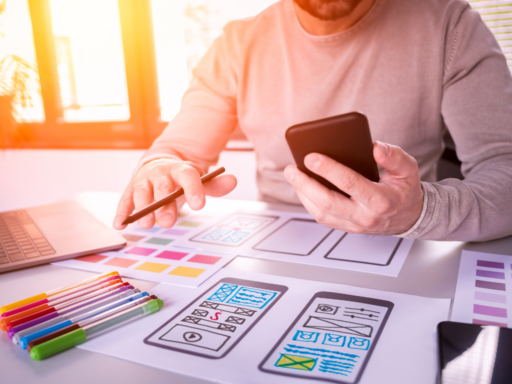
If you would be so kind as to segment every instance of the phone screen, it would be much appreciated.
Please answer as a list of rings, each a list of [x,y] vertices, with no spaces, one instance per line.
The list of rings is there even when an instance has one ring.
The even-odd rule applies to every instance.
[[[231,278],[226,278],[221,280],[145,339],[146,344],[209,358],[220,358],[225,356],[250,330],[281,297],[289,289],[284,286]]]
[[[384,328],[393,307],[393,302],[336,293],[320,292],[314,296],[259,366],[262,371],[282,375],[299,377],[338,383],[354,383],[358,382]]]
[[[440,368],[438,382],[444,384],[467,384],[471,383],[504,384],[512,383],[512,329],[483,325],[452,322],[439,322],[438,331]]]

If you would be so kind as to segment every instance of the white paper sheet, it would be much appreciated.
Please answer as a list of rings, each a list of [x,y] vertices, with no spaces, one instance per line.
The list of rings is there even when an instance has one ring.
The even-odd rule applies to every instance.
[[[466,251],[462,251],[456,290],[452,312],[451,320],[458,322],[500,326],[512,328],[512,256]]]
[[[166,230],[156,225],[149,230],[142,229],[136,224],[132,224],[119,233],[127,239],[127,247],[118,251],[101,253],[53,263],[60,266],[97,272],[117,271],[123,276],[164,283],[197,287],[232,260],[236,255],[230,254],[179,248],[173,246],[176,240],[197,228],[205,228],[208,221],[219,212],[208,210],[196,213],[186,208],[180,211],[180,216],[175,227]]]
[[[436,325],[447,318],[450,300],[427,298],[361,288],[243,272],[222,270],[208,283],[197,289],[159,285],[150,291],[164,300],[165,306],[160,312],[106,333],[81,345],[80,348],[167,370],[216,382],[229,383],[316,383],[326,379],[347,383],[380,383],[384,382],[426,384],[434,383],[437,370]],[[290,375],[302,375],[305,379],[298,380]],[[285,350],[291,342],[293,346],[290,352]],[[242,279],[237,281],[224,279]]]
[[[216,218],[206,226],[194,230],[177,241],[175,245],[258,258],[357,271],[392,276],[398,276],[413,243],[413,239],[403,239],[391,236],[357,235],[331,229],[316,222],[310,215],[291,212],[262,210],[256,211],[243,210]]]

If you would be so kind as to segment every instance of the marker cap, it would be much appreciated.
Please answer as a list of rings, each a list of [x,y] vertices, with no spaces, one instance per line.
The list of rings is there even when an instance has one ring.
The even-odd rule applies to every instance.
[[[79,329],[74,331],[46,342],[33,347],[30,351],[30,356],[35,360],[40,360],[48,357],[70,348],[80,344],[87,340],[87,336],[84,330]]]

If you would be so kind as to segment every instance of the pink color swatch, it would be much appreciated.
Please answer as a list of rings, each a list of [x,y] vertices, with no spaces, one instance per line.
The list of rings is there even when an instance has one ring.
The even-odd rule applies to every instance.
[[[475,304],[474,307],[473,312],[476,314],[481,314],[489,316],[505,318],[507,318],[507,310],[506,308],[502,308],[492,307],[481,305]]]
[[[222,257],[218,257],[202,255],[196,255],[186,261],[190,262],[213,265],[214,264],[218,261],[222,259]]]
[[[502,323],[494,322],[483,320],[477,319],[473,319],[473,324],[488,325],[493,325],[502,327],[506,327],[509,325]]]
[[[75,260],[87,262],[92,263],[97,263],[107,258],[108,258],[108,256],[98,255],[88,255],[90,256],[85,256],[76,258]]]
[[[146,248],[140,247],[135,247],[131,249],[124,253],[131,254],[142,256],[147,256],[157,250],[155,249]]]
[[[105,265],[114,266],[116,267],[127,268],[138,262],[139,261],[135,260],[120,258],[117,257],[110,260],[107,262],[103,264]]]
[[[489,301],[487,302],[501,303],[506,304],[506,296],[502,295],[480,292],[476,291],[474,296],[476,300]]]
[[[168,235],[181,236],[189,232],[188,230],[180,229],[170,228],[160,234]]]
[[[164,251],[154,257],[159,258],[161,258],[173,260],[180,260],[184,258],[184,257],[188,255],[188,253],[177,252],[169,251]]]

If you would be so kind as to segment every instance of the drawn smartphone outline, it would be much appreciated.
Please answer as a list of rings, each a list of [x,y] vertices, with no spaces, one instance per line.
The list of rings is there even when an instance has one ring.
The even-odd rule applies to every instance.
[[[252,247],[253,250],[274,253],[284,254],[298,256],[308,256],[312,254],[332,233],[335,229],[330,229],[326,235],[311,249],[305,254],[301,254],[289,252],[283,252],[266,249],[261,249],[257,247],[262,243],[274,235],[280,230],[293,221],[308,222],[317,224],[322,225],[311,219],[295,218],[291,218],[267,235]]]
[[[223,278],[206,290],[199,296],[174,316],[153,332],[142,341],[146,344],[175,351],[212,359],[219,359],[225,357],[245,336],[260,320],[279,300],[287,291],[288,287],[281,285],[234,278]],[[259,316],[236,340],[221,356],[212,356],[207,354],[196,352],[174,347],[167,346],[150,341],[150,338],[157,334],[170,323],[179,317],[181,317],[189,308],[194,306],[198,301],[207,300],[210,295],[210,291],[221,283],[228,284],[236,284],[236,285],[279,292],[279,295],[265,308],[261,312]]]
[[[238,247],[245,243],[255,235],[262,231],[270,225],[280,218],[279,216],[265,215],[254,213],[236,212],[225,218],[221,220],[216,222],[217,223],[211,226],[190,238],[189,241],[194,242],[210,244],[228,247]],[[268,224],[257,230],[253,233],[246,237],[239,243],[235,244],[201,241],[202,236],[206,234],[216,227],[220,223],[239,216],[254,216],[260,218],[265,218],[273,220]]]
[[[286,330],[278,341],[258,366],[258,369],[263,372],[277,375],[294,377],[312,380],[316,380],[341,384],[357,384],[361,377],[385,326],[395,304],[389,301],[364,297],[324,291],[316,293],[296,318],[289,328]],[[386,313],[376,334],[365,358],[354,381],[349,381],[333,380],[328,378],[315,376],[305,376],[291,372],[278,372],[264,368],[264,366],[274,353],[281,345],[286,338],[294,331],[298,322],[318,298],[323,299],[329,299],[353,302],[383,307],[387,309]]]

